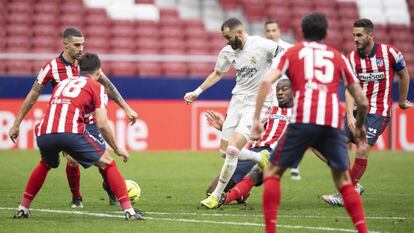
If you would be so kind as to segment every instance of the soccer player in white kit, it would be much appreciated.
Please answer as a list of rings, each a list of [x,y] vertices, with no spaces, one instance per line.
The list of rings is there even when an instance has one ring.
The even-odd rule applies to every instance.
[[[232,97],[227,111],[227,115],[223,125],[220,146],[220,153],[225,159],[219,178],[219,182],[211,195],[201,202],[202,205],[210,209],[218,207],[218,201],[236,168],[238,159],[243,160],[253,160],[259,163],[262,168],[268,164],[268,153],[264,153],[257,155],[239,155],[240,151],[246,144],[250,138],[253,115],[255,107],[255,101],[261,79],[271,64],[273,58],[284,50],[273,41],[256,36],[249,36],[244,29],[242,24],[237,18],[231,18],[222,23],[221,29],[223,36],[229,44],[220,51],[215,68],[215,69],[197,89],[191,92],[185,93],[184,99],[188,105],[196,100],[200,94],[218,82],[229,69],[231,65],[236,69],[236,85],[232,91]],[[274,97],[270,92],[266,99],[264,107],[262,110],[262,117],[264,117],[266,111],[272,104]]]

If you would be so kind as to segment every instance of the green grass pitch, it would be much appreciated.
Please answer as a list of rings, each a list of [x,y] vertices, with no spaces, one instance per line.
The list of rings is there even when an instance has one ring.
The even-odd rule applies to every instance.
[[[205,190],[213,177],[218,176],[223,160],[213,152],[150,152],[132,153],[130,161],[125,164],[118,157],[116,160],[125,178],[137,181],[142,189],[142,196],[136,206],[146,212],[147,221],[124,222],[119,207],[109,206],[106,194],[102,188],[102,180],[96,168],[81,169],[81,190],[83,197],[84,208],[76,212],[68,206],[71,197],[66,178],[65,167],[66,162],[63,157],[60,167],[50,172],[44,185],[32,205],[32,216],[28,219],[16,220],[11,217],[21,198],[27,179],[40,157],[37,151],[0,151],[0,232],[116,232],[177,232],[181,233],[190,232],[233,232],[240,233],[263,232],[263,221],[261,213],[261,187],[254,188],[247,206],[231,205],[215,210],[207,210],[200,207],[199,203],[204,197]],[[371,154],[367,171],[362,181],[366,191],[363,196],[368,224],[371,231],[382,232],[414,232],[414,154],[401,152],[375,152]],[[287,173],[282,182],[282,203],[279,209],[279,232],[354,232],[351,222],[343,208],[328,206],[317,196],[334,192],[334,187],[330,177],[330,173],[326,166],[311,154],[307,154],[301,166],[302,181],[292,181]]]

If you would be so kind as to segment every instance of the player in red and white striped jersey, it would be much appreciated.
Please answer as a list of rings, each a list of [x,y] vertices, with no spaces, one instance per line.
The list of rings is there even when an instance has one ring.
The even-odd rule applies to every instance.
[[[265,30],[265,34],[266,38],[271,40],[277,42],[279,46],[285,50],[293,46],[293,45],[281,39],[281,30],[280,30],[278,22],[273,20],[268,20],[270,21],[266,21],[264,26]],[[295,168],[290,169],[291,175],[291,179],[294,180],[300,180],[301,178],[300,174],[299,167]]]
[[[28,113],[40,95],[45,86],[50,82],[53,88],[61,81],[66,79],[79,77],[79,71],[78,60],[83,52],[85,41],[82,32],[75,28],[66,28],[63,34],[64,49],[62,53],[57,57],[48,62],[41,70],[31,90],[28,94],[23,103],[11,129],[9,131],[10,138],[14,141],[19,136],[19,127],[26,114]],[[66,168],[67,178],[72,194],[72,208],[83,208],[80,190],[80,172],[79,165],[69,156],[65,156],[68,161]],[[136,112],[129,107],[110,80],[109,80],[103,72],[98,81],[107,88],[109,97],[113,99],[121,108],[123,108],[131,122],[134,123],[137,117]],[[95,124],[91,124],[86,127],[91,127],[90,132],[99,132],[96,128]]]
[[[97,83],[83,77],[80,77],[75,79],[66,79],[60,82],[55,88],[49,101],[49,107],[45,113],[43,118],[36,128],[36,135],[39,136],[47,134],[64,133],[82,134],[85,130],[85,115],[82,113],[88,108],[105,108],[108,100],[105,88]]]
[[[358,183],[366,170],[369,153],[387,126],[390,120],[392,103],[391,97],[392,86],[395,73],[400,77],[399,108],[404,109],[410,108],[411,104],[407,99],[410,79],[402,53],[395,46],[374,42],[374,24],[368,19],[360,19],[354,22],[353,29],[353,35],[356,46],[356,50],[351,52],[348,56],[352,67],[358,78],[363,91],[369,102],[369,108],[367,118],[365,122],[365,127],[367,134],[368,148],[360,153],[356,153],[355,160],[351,170],[351,178],[354,186],[361,187]],[[347,108],[346,127],[345,131],[349,141],[354,142],[353,133],[355,129],[354,102],[351,96],[347,92],[346,97]],[[339,194],[323,195],[322,197],[328,204],[342,206],[343,202]]]
[[[292,108],[283,107],[279,105],[280,106],[273,106],[270,110],[269,117],[266,123],[266,129],[263,134],[263,135],[259,140],[252,143],[251,147],[268,147],[275,148],[277,144],[278,140],[285,130],[290,118],[292,114]],[[285,82],[287,81],[282,81]]]
[[[344,198],[346,208],[358,232],[367,233],[363,204],[359,195],[353,187],[349,173],[349,161],[343,131],[341,125],[343,115],[339,105],[338,94],[339,81],[344,81],[346,87],[355,99],[358,107],[358,114],[355,135],[359,152],[366,146],[366,136],[363,125],[368,107],[368,102],[361,89],[346,58],[337,51],[319,42],[326,37],[328,24],[326,16],[320,13],[313,13],[303,17],[301,25],[305,41],[297,44],[285,52],[280,59],[268,72],[262,81],[257,98],[252,134],[252,138],[259,138],[263,130],[260,120],[260,114],[266,95],[272,84],[285,73],[291,81],[294,95],[294,103],[292,117],[287,130],[280,140],[276,148],[271,155],[271,164],[264,171],[263,211],[265,220],[265,229],[267,233],[276,233],[277,215],[277,210],[280,203],[280,179],[286,169],[290,167],[296,167],[301,160],[306,150],[310,147],[314,148],[323,154],[331,168],[333,179],[337,188]]]
[[[81,58],[80,62],[82,71],[86,72],[89,77],[79,77],[75,79],[66,79],[58,83],[54,89],[47,109],[41,121],[35,129],[37,135],[36,140],[41,156],[40,162],[33,171],[30,177],[24,193],[23,198],[14,216],[16,218],[27,218],[30,214],[29,210],[31,203],[41,188],[51,168],[57,168],[59,164],[59,153],[66,150],[80,164],[85,168],[95,165],[101,169],[108,180],[108,184],[115,195],[118,199],[125,213],[125,220],[139,220],[143,219],[141,215],[136,213],[131,204],[124,179],[110,155],[105,145],[105,141],[108,143],[117,155],[123,157],[125,163],[129,157],[128,152],[117,144],[108,120],[106,107],[108,100],[105,87],[95,81],[101,76],[101,63],[97,55],[87,53]],[[89,109],[93,109],[95,113],[97,125],[105,140],[99,140],[89,133],[85,125],[85,116],[83,113]]]

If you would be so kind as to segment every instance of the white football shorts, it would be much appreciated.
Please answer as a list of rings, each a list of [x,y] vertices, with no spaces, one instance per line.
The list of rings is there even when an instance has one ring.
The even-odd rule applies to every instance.
[[[255,110],[256,100],[257,95],[233,95],[230,102],[227,110],[226,117],[223,124],[221,136],[221,140],[229,141],[233,135],[234,132],[237,132],[245,136],[246,140],[250,140],[250,137],[252,128],[253,118]],[[272,98],[268,98],[271,96],[267,96],[267,98],[262,109],[261,114],[261,120],[264,121],[265,119],[265,114],[272,105]]]

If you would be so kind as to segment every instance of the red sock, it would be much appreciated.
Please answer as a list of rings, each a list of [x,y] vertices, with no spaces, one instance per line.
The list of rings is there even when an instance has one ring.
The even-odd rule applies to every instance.
[[[280,203],[281,198],[280,185],[280,177],[274,176],[271,176],[264,178],[264,183],[263,198],[262,203],[265,222],[265,233],[276,233],[277,217],[277,210]]]
[[[75,166],[71,166],[68,162],[66,165],[66,170],[67,178],[70,189],[72,193],[72,197],[75,198],[79,199],[81,198],[80,189],[80,170],[79,165]]]
[[[115,161],[112,161],[103,171],[107,179],[109,187],[117,198],[121,206],[124,210],[127,209],[132,208],[132,206],[129,198],[128,195],[127,186],[126,188],[125,180],[122,175],[119,171],[116,165]]]
[[[227,204],[243,196],[244,197],[246,197],[254,185],[254,182],[250,177],[246,176],[238,183],[232,188],[228,194],[226,199],[225,204]]]
[[[339,190],[342,196],[344,201],[344,205],[348,213],[351,217],[352,221],[356,228],[359,233],[368,233],[365,217],[363,204],[360,196],[355,189],[353,185],[349,184],[345,185]]]
[[[365,172],[367,165],[367,159],[362,159],[356,158],[353,166],[350,173],[351,174],[352,184],[355,186],[359,181]]]
[[[23,198],[20,205],[24,207],[29,208],[32,201],[38,192],[41,188],[45,180],[47,175],[50,168],[43,160],[41,160],[38,165],[34,168],[26,186]]]
[[[103,170],[100,168],[98,169],[103,179],[103,186],[105,189],[109,189],[108,182],[108,180],[105,174],[104,170]]]

